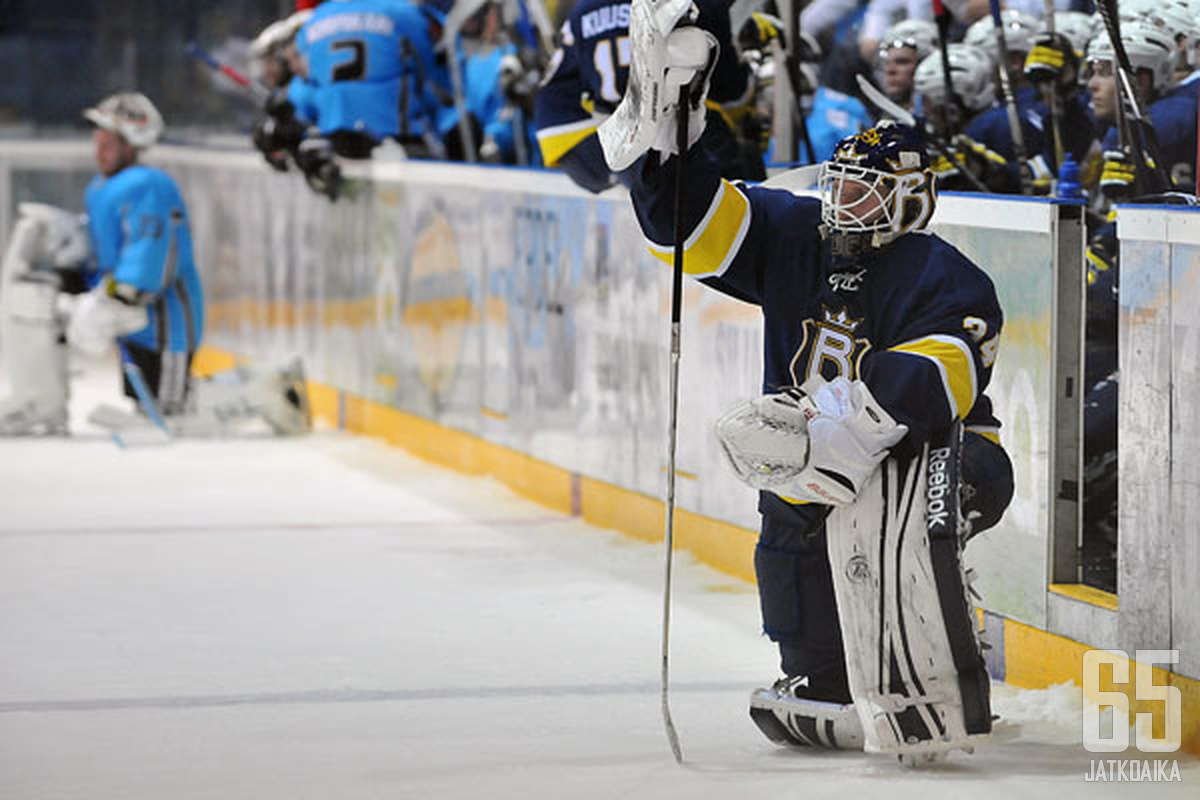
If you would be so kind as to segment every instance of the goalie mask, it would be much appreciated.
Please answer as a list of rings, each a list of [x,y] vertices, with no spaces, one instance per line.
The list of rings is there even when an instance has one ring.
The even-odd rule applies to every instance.
[[[932,216],[936,202],[934,183],[923,141],[914,129],[885,119],[874,127],[841,140],[829,161],[822,164],[818,179],[822,205],[823,233],[831,240],[834,256],[855,256],[867,248],[878,248],[909,232],[924,228]]]
[[[163,118],[153,104],[145,95],[135,92],[128,92],[111,95],[96,106],[85,110],[82,115],[97,127],[117,134],[136,150],[143,150],[154,144],[162,133],[164,126]]]

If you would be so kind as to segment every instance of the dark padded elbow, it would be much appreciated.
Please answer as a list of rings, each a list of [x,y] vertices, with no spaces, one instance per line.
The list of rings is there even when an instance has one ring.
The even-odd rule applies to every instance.
[[[558,165],[577,185],[592,193],[599,193],[609,188],[614,183],[614,177],[605,160],[597,136],[593,135],[588,137],[562,157]]]

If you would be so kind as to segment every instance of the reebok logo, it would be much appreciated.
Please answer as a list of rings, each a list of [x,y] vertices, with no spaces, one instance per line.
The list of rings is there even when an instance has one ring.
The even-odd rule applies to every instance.
[[[951,508],[949,495],[953,488],[951,484],[949,472],[949,461],[951,454],[951,447],[930,450],[927,472],[927,526],[930,532],[942,532],[951,522],[950,518]]]

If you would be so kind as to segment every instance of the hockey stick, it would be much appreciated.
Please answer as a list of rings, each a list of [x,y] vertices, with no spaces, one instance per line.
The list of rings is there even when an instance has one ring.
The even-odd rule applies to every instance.
[[[1147,184],[1144,188],[1153,193],[1170,191],[1171,183],[1162,159],[1156,133],[1152,123],[1143,111],[1145,107],[1134,80],[1135,73],[1120,35],[1120,23],[1116,0],[1096,0],[1097,9],[1103,21],[1116,58],[1118,110],[1127,109],[1138,135],[1129,137],[1128,146],[1134,150],[1136,175]],[[1152,166],[1147,170],[1147,155]]]
[[[188,55],[194,58],[215,72],[222,74],[247,93],[257,102],[263,103],[270,97],[270,91],[265,86],[251,79],[233,67],[220,61],[196,42],[192,41],[186,45],[186,51]]]
[[[800,20],[801,4],[800,0],[793,0],[789,5],[789,16],[785,23],[787,40],[785,52],[785,61],[793,95],[793,107],[799,132],[805,155],[809,164],[817,163],[806,120],[804,103],[801,102],[802,92],[814,93],[816,87],[807,86],[800,68],[799,56],[800,40]]]
[[[157,403],[146,382],[143,374],[137,363],[133,361],[123,344],[118,341],[118,346],[121,356],[123,372],[126,379],[135,393],[138,406],[150,421],[170,439],[173,435]]]
[[[458,118],[457,125],[462,144],[465,160],[469,163],[477,163],[478,153],[466,105],[465,82],[462,72],[462,64],[457,56],[457,45],[462,26],[476,13],[486,5],[486,0],[469,0],[465,2],[456,2],[445,20],[441,42],[441,46],[447,55],[448,69],[450,76],[454,107]],[[419,77],[419,85],[425,85],[424,77]]]
[[[1062,133],[1062,111],[1058,101],[1058,88],[1056,82],[1051,81],[1042,85],[1042,92],[1049,109],[1051,118],[1051,130],[1053,142],[1055,162],[1053,171],[1056,178],[1065,156],[1065,150]],[[1054,0],[1044,0],[1044,18],[1047,31],[1053,41],[1057,41],[1054,15],[1055,11]]]
[[[948,54],[949,28],[953,18],[949,11],[941,0],[932,0],[933,13],[937,26],[941,58],[943,81],[947,107],[952,102],[958,118],[946,125],[948,130],[956,129],[958,125],[965,117],[965,111],[962,100],[958,93],[954,91]]]
[[[954,148],[939,137],[928,124],[921,126],[914,115],[890,99],[863,75],[859,73],[856,78],[859,87],[866,99],[881,112],[892,117],[902,124],[922,131],[931,147],[941,156],[952,164],[957,163],[953,156]],[[991,189],[969,170],[964,163],[962,173],[977,191],[991,194]]]
[[[664,541],[664,577],[661,649],[661,705],[664,724],[669,743],[676,762],[682,764],[683,757],[678,735],[672,717],[669,704],[669,640],[671,609],[676,462],[679,380],[679,369],[681,350],[681,324],[684,235],[683,230],[683,177],[688,145],[688,117],[691,98],[691,85],[680,87],[677,112],[677,159],[675,180],[673,217],[674,231],[673,273],[671,307],[670,386],[666,511]]]
[[[1032,177],[1026,167],[1026,150],[1019,112],[1012,86],[1012,79],[1010,73],[1009,53],[1006,42],[1000,8],[999,0],[989,0],[1000,62],[999,67],[1000,86],[1007,111],[1010,130],[1013,142],[1014,155],[1018,162],[1018,174],[1020,179],[1022,194],[1027,195],[1032,194]]]

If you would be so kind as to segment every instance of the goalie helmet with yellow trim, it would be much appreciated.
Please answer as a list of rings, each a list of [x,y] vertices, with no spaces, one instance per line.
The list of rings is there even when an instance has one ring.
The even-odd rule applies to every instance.
[[[907,233],[924,228],[932,216],[936,203],[935,183],[922,137],[911,127],[885,119],[874,127],[843,139],[836,148],[830,160],[822,164],[818,180],[822,204],[823,232],[831,239],[834,255],[854,256],[868,248],[878,248]]]

